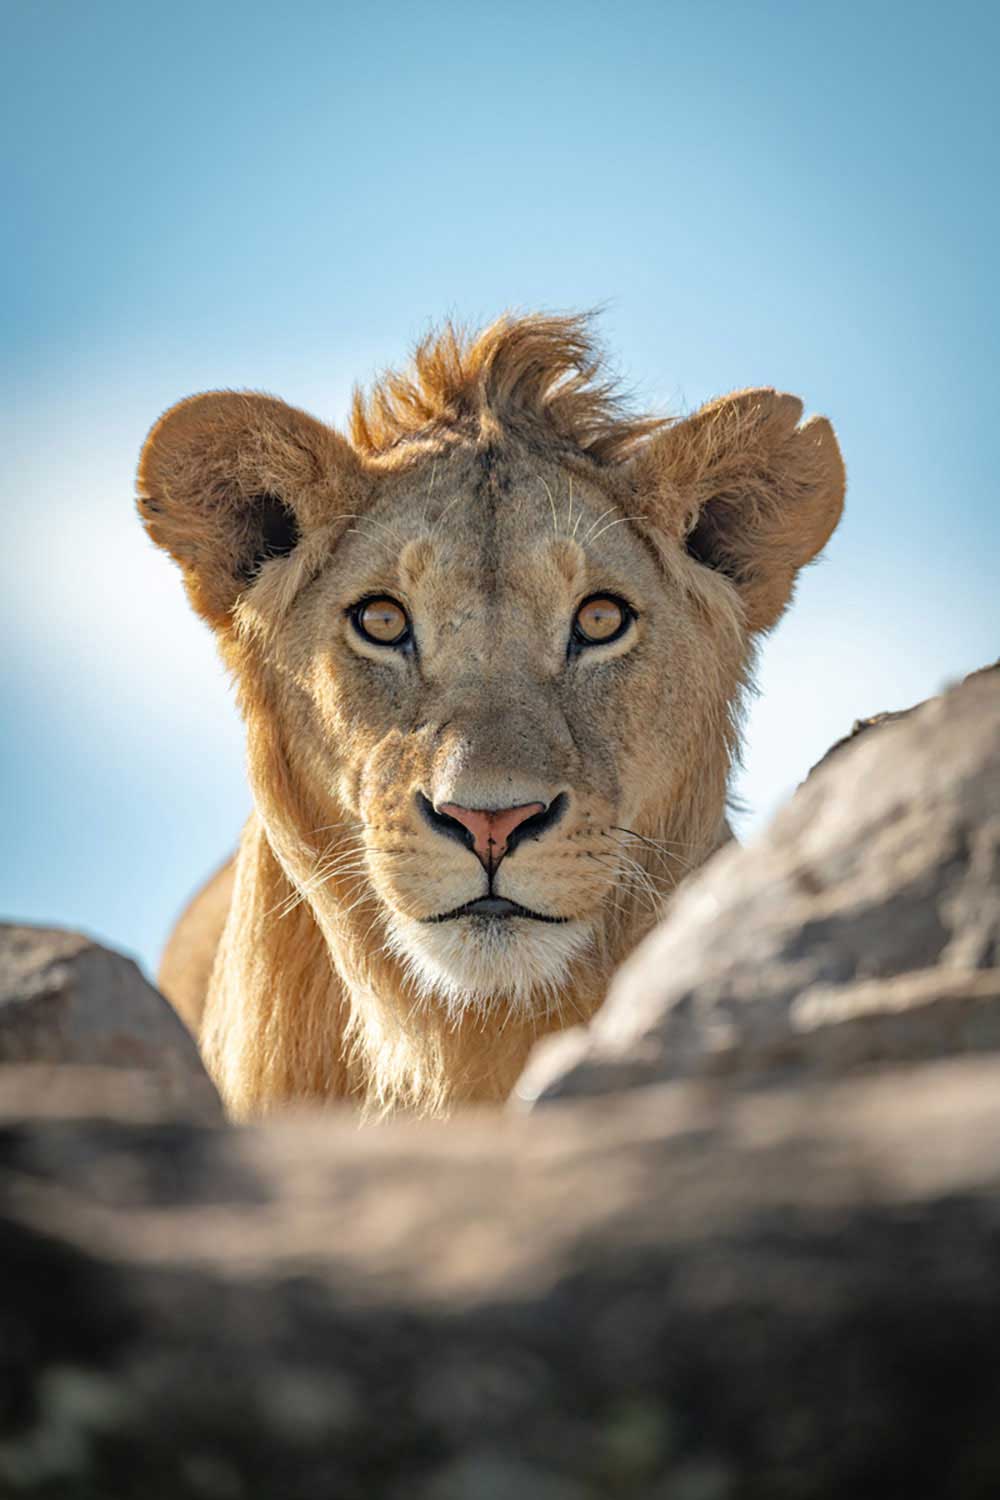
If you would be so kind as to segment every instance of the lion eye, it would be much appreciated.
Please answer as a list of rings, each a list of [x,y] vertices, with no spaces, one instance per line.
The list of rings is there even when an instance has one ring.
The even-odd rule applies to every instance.
[[[402,645],[410,636],[410,621],[404,608],[396,600],[381,596],[361,601],[351,612],[352,623],[362,637],[375,644],[391,646]]]
[[[633,613],[624,601],[608,595],[599,595],[586,600],[578,609],[574,620],[573,633],[577,642],[583,644],[601,644],[609,642],[622,635],[633,617]]]

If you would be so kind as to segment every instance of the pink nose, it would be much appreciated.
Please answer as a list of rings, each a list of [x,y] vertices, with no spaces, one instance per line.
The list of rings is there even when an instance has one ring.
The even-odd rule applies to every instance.
[[[494,811],[468,809],[456,804],[443,804],[436,811],[462,824],[473,836],[475,853],[487,869],[495,867],[506,854],[511,833],[526,820],[545,811],[544,803],[537,802]]]

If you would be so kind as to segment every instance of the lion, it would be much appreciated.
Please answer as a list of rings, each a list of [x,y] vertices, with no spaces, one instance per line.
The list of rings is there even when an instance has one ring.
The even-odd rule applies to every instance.
[[[410,366],[355,394],[348,437],[268,394],[217,391],[180,401],[153,426],[140,458],[137,505],[150,537],[179,563],[192,606],[214,630],[245,718],[253,810],[235,857],[192,902],[166,948],[160,983],[193,1030],[232,1117],[244,1120],[293,1101],[349,1100],[368,1118],[401,1109],[442,1117],[460,1103],[506,1100],[537,1038],[594,1016],[615,968],[660,917],[675,886],[730,838],[726,800],[757,643],[786,610],[800,569],[820,552],[841,517],[846,476],[830,422],[802,416],[802,402],[772,389],[742,389],[681,418],[634,415],[604,368],[587,316],[506,315],[473,338],[448,324],[417,347]]]

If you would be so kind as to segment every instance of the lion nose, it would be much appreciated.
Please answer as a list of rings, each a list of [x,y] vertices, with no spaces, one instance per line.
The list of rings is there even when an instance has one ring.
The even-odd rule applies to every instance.
[[[532,833],[539,834],[549,826],[551,808],[540,802],[526,804],[497,810],[470,809],[454,803],[441,804],[435,811],[439,818],[448,820],[466,830],[466,835],[459,835],[474,851],[488,871],[494,869],[520,838]]]

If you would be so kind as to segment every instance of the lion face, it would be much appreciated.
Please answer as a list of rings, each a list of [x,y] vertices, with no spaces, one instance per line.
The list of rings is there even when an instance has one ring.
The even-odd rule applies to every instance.
[[[502,1000],[522,1007],[548,1004],[574,960],[599,945],[617,893],[639,886],[647,915],[685,862],[683,849],[659,848],[651,869],[642,840],[654,837],[659,808],[679,795],[704,728],[722,714],[741,662],[736,646],[720,671],[718,634],[684,581],[679,547],[674,579],[607,490],[571,471],[518,452],[501,459],[459,451],[393,481],[386,494],[339,538],[324,566],[268,638],[267,693],[279,733],[326,824],[349,823],[333,832],[331,870],[348,868],[377,898],[364,906],[421,995],[458,1007]]]
[[[370,1054],[401,1090],[391,1036],[424,1004],[454,1022],[467,1013],[572,1019],[596,1007],[611,969],[658,916],[664,895],[720,841],[740,703],[757,635],[781,617],[799,569],[823,547],[840,514],[845,479],[834,434],[824,419],[800,424],[801,402],[768,390],[740,391],[676,423],[626,418],[608,386],[596,382],[593,353],[579,319],[503,320],[468,345],[449,332],[418,350],[412,377],[390,376],[354,414],[353,442],[272,397],[215,393],[180,403],[153,428],[140,465],[140,509],[151,536],[180,562],[194,607],[212,624],[239,683],[258,819],[297,900],[309,903]],[[278,980],[258,980],[265,997]]]

